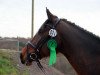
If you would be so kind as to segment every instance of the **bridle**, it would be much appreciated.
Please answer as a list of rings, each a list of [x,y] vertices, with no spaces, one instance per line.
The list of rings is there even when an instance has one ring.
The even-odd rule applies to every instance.
[[[31,41],[28,41],[26,45],[27,49],[27,61],[36,61],[36,62],[40,69],[44,72],[43,66],[41,64],[39,60],[40,58],[41,60],[40,50],[39,50],[45,43],[46,42],[51,38],[52,38],[52,37],[48,35],[49,36],[43,37],[41,38],[37,44],[38,45],[34,45]],[[49,27],[51,28],[49,29],[54,29],[58,26],[56,25],[61,21],[59,20],[61,19],[57,18],[54,24],[55,25],[45,24]],[[35,49],[35,52],[29,53],[28,47],[31,46],[31,48]]]

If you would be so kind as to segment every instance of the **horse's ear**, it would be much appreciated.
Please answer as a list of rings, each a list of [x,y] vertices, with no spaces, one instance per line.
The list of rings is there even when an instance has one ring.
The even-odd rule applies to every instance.
[[[49,10],[49,9],[46,8],[46,10],[47,16],[49,21],[54,22],[56,18],[57,20],[58,17],[52,14]]]

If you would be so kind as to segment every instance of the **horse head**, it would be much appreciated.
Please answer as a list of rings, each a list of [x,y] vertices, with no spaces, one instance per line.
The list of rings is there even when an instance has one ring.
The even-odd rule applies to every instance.
[[[46,11],[48,19],[44,22],[36,34],[31,40],[32,41],[27,42],[26,46],[23,48],[21,53],[20,56],[21,61],[23,64],[30,65],[31,65],[33,60],[34,61],[44,58],[42,57],[46,57],[50,55],[50,51],[47,46],[47,43],[49,39],[54,38],[52,39],[56,40],[57,44],[56,52],[59,52],[61,42],[60,39],[59,31],[59,27],[58,27],[60,23],[60,20],[57,16],[53,15],[46,7]]]

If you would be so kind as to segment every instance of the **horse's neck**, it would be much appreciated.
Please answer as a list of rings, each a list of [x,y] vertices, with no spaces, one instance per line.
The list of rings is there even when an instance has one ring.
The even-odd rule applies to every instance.
[[[99,60],[95,58],[98,57],[96,58],[100,58],[100,40],[95,37],[87,32],[86,32],[83,30],[77,28],[73,28],[75,27],[68,24],[64,25],[64,23],[60,28],[60,32],[62,39],[63,43],[62,50],[61,52],[67,57],[69,61],[73,66],[79,74],[84,75],[95,75],[91,73],[93,72],[91,71],[95,70],[95,66],[94,69],[92,66],[97,63],[94,62]],[[99,63],[98,65],[100,65]],[[100,68],[99,69],[100,71]]]

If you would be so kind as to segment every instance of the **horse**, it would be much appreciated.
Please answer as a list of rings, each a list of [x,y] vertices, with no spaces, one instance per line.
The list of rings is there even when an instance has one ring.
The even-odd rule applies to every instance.
[[[20,57],[22,64],[31,65],[33,61],[35,61],[39,62],[39,60],[45,57],[51,56],[50,55],[50,51],[47,46],[47,43],[49,39],[53,38],[57,43],[56,53],[62,53],[73,67],[77,73],[79,75],[100,75],[100,38],[94,34],[80,27],[74,23],[71,22],[64,18],[60,19],[55,15],[50,12],[46,7],[47,19],[42,25],[36,34],[26,45],[22,50]],[[54,29],[55,31],[49,35],[49,33],[51,29]],[[54,34],[54,38],[53,36]]]

